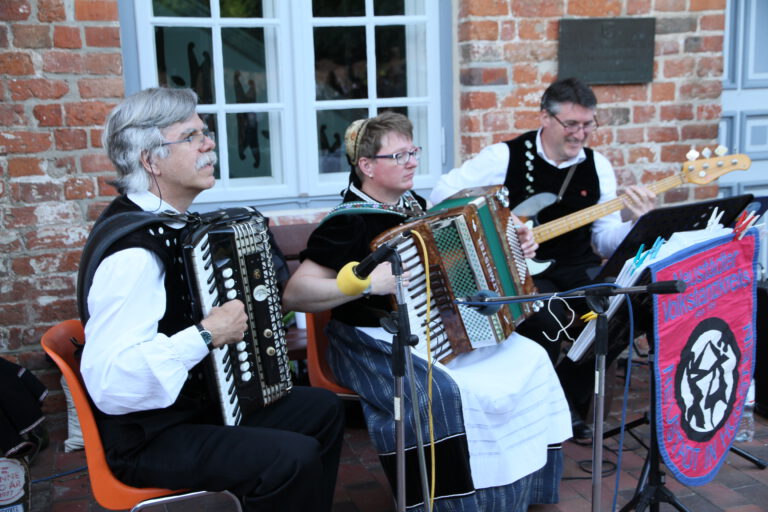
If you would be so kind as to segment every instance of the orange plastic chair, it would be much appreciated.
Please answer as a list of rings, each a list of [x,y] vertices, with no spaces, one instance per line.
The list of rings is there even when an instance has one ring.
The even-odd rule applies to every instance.
[[[74,354],[76,348],[71,339],[83,344],[84,334],[81,322],[77,320],[66,320],[48,329],[41,339],[42,347],[60,369],[70,390],[82,430],[89,475],[93,496],[102,507],[112,510],[126,510],[137,511],[150,506],[191,499],[211,494],[227,495],[232,501],[236,510],[242,512],[242,508],[239,499],[230,492],[171,490],[159,488],[137,488],[126,485],[115,477],[107,464],[101,439],[80,373],[79,363]]]
[[[326,356],[329,341],[324,330],[331,317],[330,310],[316,313],[306,313],[307,347],[307,361],[309,381],[312,386],[325,388],[335,393],[340,397],[346,399],[358,399],[359,397],[354,391],[339,385],[327,361]]]

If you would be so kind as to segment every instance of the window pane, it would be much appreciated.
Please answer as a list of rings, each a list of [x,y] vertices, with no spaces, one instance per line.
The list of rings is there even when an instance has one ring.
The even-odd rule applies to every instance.
[[[265,60],[264,28],[222,28],[223,57],[225,81],[225,100],[227,104],[238,103],[267,103]]]
[[[270,114],[265,112],[259,113],[249,112],[227,114],[227,134],[228,142],[227,155],[229,163],[229,174],[232,179],[243,178],[266,177],[272,176],[272,169],[270,139]],[[271,114],[275,120],[278,114]],[[279,133],[279,129],[275,127],[275,133]]]
[[[378,97],[384,98],[395,97],[418,96],[426,95],[426,55],[424,41],[424,27],[420,25],[406,26],[382,26],[376,27],[377,87]],[[406,30],[411,37],[408,41],[411,45],[406,60]]]
[[[404,15],[404,0],[374,0],[374,15],[378,16],[391,15]]]
[[[319,27],[314,29],[316,96],[317,100],[368,98],[366,75],[366,58],[365,31],[364,27]]]
[[[214,89],[211,57],[212,53],[211,29],[187,27],[182,28],[174,27],[155,27],[158,75],[158,81],[161,86],[180,88],[189,87],[197,92],[200,104],[209,104],[214,102]]]
[[[209,0],[153,0],[153,12],[155,16],[192,17],[211,17]]]
[[[318,17],[336,17],[363,16],[365,12],[364,0],[313,0],[313,16]]]
[[[346,156],[346,147],[344,143],[344,135],[348,126],[354,121],[368,116],[368,109],[346,109],[342,110],[326,110],[317,112],[319,160],[320,174],[341,173],[348,173],[350,169]]]
[[[220,11],[222,17],[253,18],[259,18],[263,17],[262,0],[220,0]]]

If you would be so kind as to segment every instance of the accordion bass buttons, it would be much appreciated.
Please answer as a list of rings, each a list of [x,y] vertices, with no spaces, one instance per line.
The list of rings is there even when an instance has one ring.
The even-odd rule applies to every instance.
[[[221,274],[223,278],[228,279],[232,277],[233,276],[233,272],[232,268],[227,267],[222,270]]]

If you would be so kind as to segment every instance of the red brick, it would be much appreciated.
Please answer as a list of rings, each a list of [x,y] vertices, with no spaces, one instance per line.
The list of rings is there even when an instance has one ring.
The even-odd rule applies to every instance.
[[[461,95],[461,106],[462,110],[487,109],[496,107],[496,94],[491,92],[469,92]]]
[[[491,111],[483,114],[483,130],[491,132],[505,131],[509,130],[510,124],[509,125],[510,116],[508,112]]]
[[[685,12],[686,8],[686,0],[655,0],[655,9],[659,11],[672,11]]]
[[[118,27],[91,27],[85,26],[85,36],[86,44],[91,47],[105,47],[120,48],[120,36]]]
[[[42,168],[43,164],[43,160],[39,158],[27,157],[20,157],[16,158],[8,158],[8,173],[10,178],[28,176],[44,175]]]
[[[459,25],[458,34],[458,41],[468,41],[485,40],[494,41],[498,39],[499,35],[499,25],[497,21],[477,20],[464,21]]]
[[[12,271],[19,276],[29,276],[65,272],[74,272],[78,270],[81,250],[59,251],[15,258],[12,263]],[[23,283],[27,293],[21,296],[19,300],[30,297],[30,291],[46,292],[55,291],[67,291],[72,289],[72,279],[60,276],[58,277],[51,276],[34,284],[27,282]],[[13,301],[16,293],[10,295],[9,301]]]
[[[726,0],[691,0],[690,6],[690,10],[695,11],[701,11],[710,10],[723,11],[726,7]]]
[[[0,74],[15,75],[15,76],[30,75],[34,74],[34,67],[32,63],[31,56],[25,53],[17,52],[0,52]]]
[[[641,84],[639,85],[632,85],[594,86],[593,89],[598,99],[599,104],[603,105],[607,103],[623,103],[631,101],[647,101],[648,97],[648,86]]]
[[[675,127],[649,127],[647,135],[649,141],[658,144],[669,142],[675,142],[680,140],[678,129]]]
[[[539,20],[532,19],[528,20],[524,19],[519,21],[518,32],[520,39],[527,40],[546,40],[548,35],[548,21],[543,19],[537,19]]]
[[[14,79],[9,81],[9,89],[11,93],[11,99],[15,101],[23,101],[31,98],[44,99],[58,99],[64,96],[69,90],[67,83],[61,80],[51,80],[38,78],[32,79]]]
[[[45,133],[22,131],[17,131],[7,132],[0,132],[0,147],[4,146],[7,153],[37,153],[48,150],[51,146],[51,139],[49,133]]]
[[[661,162],[673,162],[681,164],[687,161],[686,153],[690,150],[690,145],[666,145],[661,147]]]
[[[67,297],[44,302],[35,306],[31,315],[33,322],[60,321],[77,317],[78,315],[76,300],[70,297]],[[40,365],[45,364],[44,354],[40,354],[40,360],[36,364],[26,358],[31,356],[30,352],[25,354],[26,367],[32,369],[44,367]]]
[[[483,62],[491,62],[495,63],[503,59],[504,55],[505,47],[498,44],[478,43],[464,43],[459,45],[460,56],[462,63],[477,64]]]
[[[90,130],[91,148],[103,148],[102,138],[103,134],[103,129],[99,128],[94,128]]]
[[[612,148],[604,148],[600,151],[606,156],[613,166],[620,167],[625,165],[625,160],[624,155],[622,150],[617,148]]]
[[[111,75],[120,75],[122,72],[122,59],[120,53],[90,53],[85,55],[85,67],[88,73],[92,74]]]
[[[528,84],[533,83],[537,80],[538,74],[538,67],[532,64],[520,64],[513,67],[513,82],[516,84]]]
[[[90,102],[73,103],[65,104],[64,107],[66,123],[67,126],[76,126],[103,125],[109,112],[114,108],[114,104],[108,104],[97,101],[88,101]]]
[[[660,106],[660,117],[661,121],[668,121],[691,120],[694,118],[693,113],[693,105],[689,104],[677,104],[673,105]]]
[[[70,249],[81,248],[85,242],[88,232],[85,227],[60,225],[44,226],[26,233],[28,250],[65,249]]]
[[[8,26],[4,25],[0,25],[0,48],[8,48],[9,46],[8,33]]]
[[[100,153],[96,154],[83,155],[80,160],[83,173],[94,173],[114,171],[114,167],[106,154]]]
[[[51,105],[38,105],[33,108],[33,113],[38,122],[38,126],[45,127],[58,126],[62,126],[62,112],[60,104],[53,104]]]
[[[722,56],[718,56],[714,57],[699,57],[696,69],[696,75],[700,77],[706,77],[715,78],[722,77],[724,65]]]
[[[77,172],[76,162],[74,157],[70,156],[57,158],[53,161],[53,164],[56,176],[69,175],[73,174]]]
[[[720,97],[722,92],[722,82],[718,81],[698,81],[694,83],[688,83],[680,86],[679,94],[681,99],[716,99]]]
[[[707,31],[711,30],[715,31],[724,30],[725,26],[725,14],[713,14],[711,15],[705,15],[701,16],[700,21],[700,26],[701,30]]]
[[[69,150],[86,149],[87,145],[87,131],[80,129],[57,129],[54,134],[56,149],[61,150]]]
[[[589,146],[597,148],[607,146],[613,143],[613,132],[611,129],[599,128],[590,136],[589,141]]]
[[[692,57],[683,57],[681,58],[669,58],[664,61],[663,66],[663,76],[666,78],[673,78],[686,76],[690,76],[693,72],[695,68],[696,60]]]
[[[67,26],[60,26],[62,25],[54,27],[54,45],[56,48],[77,49],[82,48],[82,42],[79,27]]]
[[[16,25],[12,27],[13,37],[13,43],[16,48],[50,48],[51,44],[50,27],[43,25]]]
[[[72,178],[67,180],[64,186],[64,196],[66,200],[87,199],[91,199],[95,197],[95,186],[92,180],[84,178]]]
[[[633,109],[632,119],[634,123],[639,124],[643,124],[653,120],[656,114],[656,108],[651,105],[642,105],[640,106],[634,106]]]
[[[677,188],[663,193],[662,198],[662,204],[673,204],[687,202],[689,201],[691,187],[679,187]],[[674,482],[673,478],[671,481]]]
[[[644,128],[618,128],[617,131],[617,142],[623,144],[634,144],[644,142]]]
[[[723,40],[722,36],[696,36],[686,38],[684,42],[684,50],[687,53],[702,52],[721,52],[723,47]]]
[[[6,104],[0,103],[0,126],[6,127],[17,126],[22,126],[28,123],[23,105],[15,104]]]
[[[116,176],[98,176],[97,178],[98,184],[97,188],[99,196],[105,196],[109,197],[118,195],[117,189],[112,184]]]
[[[15,182],[11,183],[11,190],[12,196],[15,201],[28,204],[62,200],[62,187],[60,184],[48,181],[49,182]]]
[[[628,15],[632,15],[649,14],[651,11],[651,0],[627,0],[627,4],[626,9]]]
[[[539,111],[530,111],[520,110],[515,113],[514,118],[514,128],[521,131],[529,131],[538,128],[539,124]]]
[[[64,4],[64,0],[37,0],[38,12],[38,20],[42,22],[60,22],[66,20],[66,10]]]
[[[19,303],[10,304],[6,303],[3,306],[3,322],[5,326],[14,325],[20,325],[27,324],[29,318],[27,304]]]
[[[118,9],[116,0],[75,0],[75,19],[79,21],[117,21],[118,17]]]
[[[717,184],[706,185],[698,186],[694,188],[694,199],[699,200],[703,200],[716,198],[719,192],[719,188]]]
[[[460,83],[464,85],[474,86],[479,85],[503,85],[508,83],[507,71],[503,68],[467,68],[460,71]]]
[[[697,112],[696,119],[701,120],[719,120],[721,116],[722,110],[721,105],[717,104],[712,105],[702,105],[697,107]]]
[[[88,221],[95,221],[100,215],[109,203],[105,201],[106,202],[89,202],[87,208],[87,213],[86,217]]]
[[[708,139],[716,142],[718,134],[718,124],[698,124],[696,125],[686,125],[682,127],[681,134],[683,139]]]
[[[509,41],[515,39],[516,35],[516,25],[515,21],[511,20],[505,20],[501,22],[500,39],[503,41]]]
[[[676,39],[663,39],[655,42],[654,56],[675,55],[680,54],[681,52],[680,42]]]
[[[470,2],[460,2],[459,18],[466,16],[504,16],[509,14],[508,1],[506,0],[474,0]]]
[[[563,0],[539,0],[535,2],[525,1],[518,1],[512,2],[512,14],[516,17],[547,17],[552,18],[557,17],[561,17],[565,14]]]
[[[676,89],[676,85],[672,82],[665,82],[661,83],[657,82],[652,85],[651,97],[651,101],[655,103],[666,101],[670,101],[675,99]]]
[[[85,65],[81,54],[68,51],[53,50],[48,52],[43,52],[43,71],[50,73],[60,73],[83,74],[85,71]]]
[[[0,20],[7,22],[19,21],[23,21],[28,19],[31,13],[31,7],[28,0],[3,0],[0,4]]]
[[[462,136],[461,139],[462,149],[462,153],[468,158],[476,154],[488,144],[484,137],[472,137]]]
[[[628,150],[628,157],[627,161],[629,164],[640,163],[653,163],[656,159],[656,155],[653,149],[649,147],[630,147]]]
[[[504,57],[507,62],[531,62],[554,61],[557,57],[557,43],[554,41],[538,42],[527,42],[508,44],[504,46]]]
[[[610,16],[617,16],[622,14],[622,2],[618,0],[569,0],[568,5],[567,14],[575,16],[601,17]]]

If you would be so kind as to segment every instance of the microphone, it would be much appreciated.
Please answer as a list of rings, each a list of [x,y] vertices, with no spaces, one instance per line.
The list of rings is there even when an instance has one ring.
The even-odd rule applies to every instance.
[[[490,316],[498,312],[504,303],[489,303],[485,305],[472,305],[471,307],[475,309],[478,313],[484,316]],[[485,299],[499,297],[499,294],[491,290],[478,290],[475,294],[466,298],[466,302],[485,302]]]
[[[360,294],[369,287],[371,282],[370,275],[377,266],[388,258],[392,250],[400,243],[410,237],[410,232],[408,231],[379,246],[377,249],[367,256],[360,262],[353,261],[348,263],[341,269],[337,275],[336,281],[338,287],[345,295],[352,296]]]
[[[681,280],[671,280],[667,281],[661,281],[649,283],[646,288],[648,294],[665,294],[682,293],[687,288],[687,284]]]

